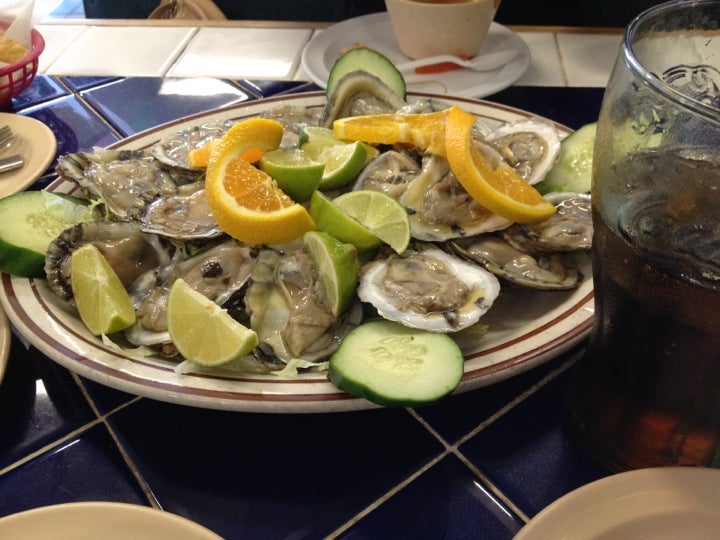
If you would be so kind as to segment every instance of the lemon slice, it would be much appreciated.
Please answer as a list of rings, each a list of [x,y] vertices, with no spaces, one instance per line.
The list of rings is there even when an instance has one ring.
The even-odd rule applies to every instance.
[[[356,177],[365,164],[368,156],[367,146],[358,141],[348,143],[335,138],[330,129],[308,125],[300,135],[300,149],[313,160],[324,164],[326,166],[318,189],[325,190],[334,189],[346,185]]]
[[[534,187],[529,184],[509,165],[501,165],[494,169],[487,162],[475,145],[472,136],[472,127],[476,120],[475,116],[457,107],[452,107],[449,111],[445,131],[445,148],[449,165],[459,182],[478,203],[499,215],[517,223],[530,223],[544,220],[554,214],[556,208],[542,196]]]
[[[392,248],[398,253],[404,252],[410,242],[410,229],[409,218],[406,210],[397,200],[382,192],[371,190],[359,190],[343,194],[333,200],[332,204],[346,214],[354,219]]]
[[[304,234],[303,241],[319,273],[320,281],[323,287],[327,303],[333,316],[337,316],[345,311],[351,304],[355,296],[358,280],[359,263],[355,246],[340,241],[328,233],[316,231],[311,231]]]
[[[258,345],[258,338],[256,333],[231,317],[227,312],[210,299],[195,290],[183,279],[177,279],[173,284],[169,295],[167,312],[169,333],[172,341],[184,358],[204,366],[215,366],[232,361],[248,354]]]
[[[205,183],[207,200],[213,215],[220,226],[226,233],[241,241],[253,244],[270,244],[287,242],[300,237],[304,232],[314,229],[315,225],[306,209],[283,192],[272,177],[249,162],[249,155],[276,149],[279,145],[284,131],[283,125],[273,119],[251,118],[233,126],[213,148],[208,164]]]
[[[136,315],[130,298],[117,275],[98,248],[91,244],[85,244],[73,252],[71,256],[71,286],[78,311],[81,319],[90,332],[94,335],[112,334],[130,327],[136,321]]]
[[[310,202],[310,213],[319,231],[327,232],[342,242],[354,245],[357,249],[362,251],[376,248],[384,243],[381,239],[366,227],[334,205],[332,201],[319,191],[315,191],[312,196]]]

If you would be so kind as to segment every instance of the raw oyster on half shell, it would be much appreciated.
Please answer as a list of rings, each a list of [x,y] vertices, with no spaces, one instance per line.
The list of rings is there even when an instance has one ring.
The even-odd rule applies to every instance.
[[[257,332],[261,349],[285,362],[296,359],[308,362],[322,362],[336,350],[344,336],[362,320],[362,310],[359,302],[355,302],[348,311],[336,317],[332,315],[329,308],[323,300],[324,296],[318,273],[307,251],[302,245],[292,244],[280,249],[265,249],[261,251],[251,277],[252,281],[245,296],[245,307],[250,318],[250,327]]]
[[[502,156],[505,161],[511,166],[530,184],[536,184],[544,178],[555,163],[559,154],[561,141],[557,128],[548,121],[534,118],[506,123],[491,131],[484,137],[484,141],[492,145]]]
[[[495,276],[481,267],[434,247],[411,248],[401,255],[394,253],[373,260],[361,268],[358,295],[360,299],[374,306],[380,316],[407,326],[437,332],[456,332],[477,323],[481,317],[492,305],[500,291],[500,284]]]

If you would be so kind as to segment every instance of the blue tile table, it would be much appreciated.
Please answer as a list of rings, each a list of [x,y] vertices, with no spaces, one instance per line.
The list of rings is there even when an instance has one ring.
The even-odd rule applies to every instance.
[[[70,373],[14,334],[8,368],[0,389],[0,517],[44,505],[84,501],[113,501],[155,507],[187,517],[227,539],[331,538],[350,539],[510,539],[540,510],[565,493],[610,473],[595,463],[564,434],[561,405],[568,375],[584,344],[522,374],[481,389],[450,397],[436,405],[414,409],[376,409],[344,413],[283,415],[219,411],[171,404],[124,393]],[[61,77],[40,75],[27,93],[12,103],[9,111],[41,120],[56,133],[59,154],[105,146],[143,130],[186,115],[269,96],[317,89],[306,83],[204,79]],[[603,90],[595,88],[559,88],[514,86],[486,99],[548,117],[573,129],[597,118]],[[42,188],[54,178],[51,166],[32,188]]]

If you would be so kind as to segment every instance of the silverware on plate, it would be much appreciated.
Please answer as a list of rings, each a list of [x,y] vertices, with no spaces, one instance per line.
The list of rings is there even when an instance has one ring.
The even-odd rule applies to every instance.
[[[0,173],[11,171],[19,168],[24,165],[24,161],[21,155],[15,154],[4,158],[0,158]]]
[[[0,156],[7,153],[10,150],[16,147],[17,138],[11,128],[7,125],[0,127]],[[17,153],[0,159],[0,173],[11,171],[19,168],[24,165],[24,160],[20,154]]]

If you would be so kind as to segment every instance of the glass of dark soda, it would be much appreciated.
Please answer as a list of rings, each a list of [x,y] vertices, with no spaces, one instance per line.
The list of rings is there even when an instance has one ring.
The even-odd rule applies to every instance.
[[[568,393],[567,416],[569,430],[598,461],[615,471],[670,465],[720,467],[720,2],[713,0],[664,2],[638,15],[627,27],[604,97],[597,128],[593,162],[592,204],[593,210],[593,279],[595,294],[595,320],[587,353],[575,368]]]

